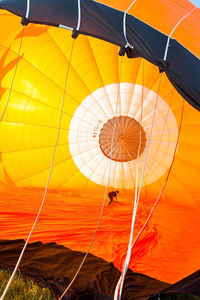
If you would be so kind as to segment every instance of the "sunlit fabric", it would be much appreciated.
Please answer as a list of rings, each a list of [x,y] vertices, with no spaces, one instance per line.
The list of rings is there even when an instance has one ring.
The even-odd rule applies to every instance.
[[[177,86],[170,83],[168,71],[160,73],[159,66],[141,57],[134,58],[118,57],[119,46],[96,38],[80,34],[75,41],[71,61],[70,57],[72,44],[71,32],[51,26],[30,23],[25,29],[21,40],[22,32],[21,18],[1,9],[0,18],[0,116],[5,112],[0,123],[0,185],[1,189],[0,204],[0,237],[6,239],[26,238],[31,227],[40,204],[47,181],[57,134],[66,76],[67,84],[59,139],[56,150],[46,203],[30,241],[56,242],[74,250],[86,251],[96,227],[101,207],[106,191],[119,190],[118,203],[106,204],[100,226],[91,249],[91,253],[114,263],[121,270],[125,258],[129,236],[138,166],[138,184],[143,177],[135,231],[136,236],[149,214],[166,181],[167,183],[155,212],[133,250],[130,266],[133,270],[167,282],[173,282],[199,269],[200,235],[200,188],[199,184],[200,164],[200,141],[199,137],[200,123],[199,112],[182,97]],[[155,1],[151,2],[138,0],[128,12],[167,36],[178,21],[193,5],[187,1]],[[196,64],[199,59],[200,36],[199,31],[199,8],[174,31],[173,39],[177,38],[183,47],[190,52]],[[119,1],[99,1],[109,6],[125,11],[132,1],[125,1],[119,5]],[[197,78],[193,85],[189,82],[184,83],[184,88],[191,88],[192,102],[198,93],[197,87]],[[21,41],[22,46],[18,64],[17,59]],[[69,76],[66,71],[70,60]]]
[[[119,85],[115,84],[108,85],[95,91],[90,95],[84,99],[75,112],[70,125],[69,138],[69,146],[74,162],[83,174],[92,181],[102,185],[106,186],[108,181],[110,185],[116,188],[134,188],[136,177],[137,158],[138,154],[140,158],[139,173],[139,179],[141,181],[147,150],[149,158],[146,166],[145,177],[143,182],[144,186],[158,180],[166,171],[170,166],[174,152],[178,134],[178,126],[175,117],[168,104],[155,92],[141,85],[124,82]],[[156,116],[152,134],[151,145],[148,146],[147,140],[150,138],[154,108],[156,103],[158,99]],[[133,67],[136,76],[143,66],[140,61],[139,68]],[[157,73],[156,73],[154,85],[156,91],[157,77]],[[110,176],[110,162],[112,165],[112,172]]]

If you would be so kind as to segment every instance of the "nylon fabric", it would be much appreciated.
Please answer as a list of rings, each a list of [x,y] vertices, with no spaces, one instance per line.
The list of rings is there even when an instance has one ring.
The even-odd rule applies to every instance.
[[[101,130],[108,121],[113,119],[115,114],[116,96],[119,92],[118,119],[131,118],[141,123],[141,99],[144,98],[143,113],[143,127],[148,141],[153,109],[158,89],[159,71],[166,70],[162,74],[162,82],[152,137],[136,220],[134,240],[145,222],[164,184],[172,162],[177,140],[182,112],[183,94],[198,107],[199,78],[198,73],[198,58],[187,49],[181,46],[178,40],[172,39],[166,65],[162,61],[166,44],[165,34],[159,31],[159,36],[163,37],[162,49],[157,50],[154,44],[151,50],[149,41],[140,26],[151,31],[150,26],[138,21],[134,14],[137,10],[127,17],[136,23],[137,32],[132,33],[137,45],[134,54],[138,58],[130,59],[123,57],[121,76],[119,81],[120,59],[118,55],[119,46],[79,33],[71,62],[70,74],[65,95],[68,100],[64,106],[59,138],[46,203],[40,219],[31,237],[31,241],[54,242],[76,251],[86,252],[96,227],[108,180],[110,159],[101,150],[99,139]],[[16,239],[28,236],[28,230],[34,221],[47,180],[57,131],[66,71],[70,56],[71,42],[71,32],[55,27],[29,23],[25,28],[21,52],[10,99],[0,126],[0,177],[1,235],[3,239]],[[198,269],[200,247],[199,200],[200,196],[199,181],[200,164],[199,151],[199,112],[185,101],[181,132],[174,162],[168,180],[157,207],[132,251],[129,267],[136,272],[142,273],[166,282],[174,282]],[[118,203],[113,202],[110,206],[105,205],[102,221],[90,251],[92,254],[111,262],[121,271],[125,259],[130,231],[131,214],[133,206],[137,159],[126,162],[113,160],[108,191],[119,190]],[[0,12],[0,116],[5,109],[14,72],[16,66],[22,30],[20,18],[4,10]],[[194,38],[198,11],[197,9],[180,24],[173,34],[173,38],[179,33],[185,32],[187,41],[189,32],[193,30],[191,37],[191,46],[196,42]],[[119,11],[120,26],[115,24],[114,32],[120,27],[119,35],[124,46],[126,42],[123,35],[123,12]],[[147,150],[145,146],[139,157],[138,176],[139,182],[142,175],[142,167]],[[94,7],[101,8],[102,14],[105,8],[99,4],[88,6],[86,2],[82,5],[92,12]],[[180,8],[181,16],[188,8],[185,1],[181,1]],[[112,15],[106,9],[107,22],[106,29]],[[76,0],[76,16],[73,20],[76,28],[78,17]],[[90,21],[98,17],[96,9]],[[142,52],[148,60],[139,58]],[[152,13],[156,9],[153,4]],[[186,75],[191,78],[182,79]],[[151,59],[157,66],[150,63]],[[95,20],[96,27],[99,20]],[[137,5],[143,2],[138,0]]]
[[[43,208],[46,198],[53,168],[53,166],[56,150],[58,144],[60,133],[61,124],[63,113],[66,89],[69,72],[70,64],[72,56],[74,44],[74,40],[73,40],[69,62],[67,70],[63,96],[61,109],[59,121],[57,134],[55,143],[52,156],[51,162],[51,166],[49,172],[48,178],[45,189],[43,198],[37,214],[28,236],[22,249],[14,269],[8,282],[6,286],[0,299],[3,300],[7,294],[7,293],[16,273],[18,269],[24,254],[33,232],[35,228]]]
[[[159,80],[157,96],[155,103],[155,106],[153,112],[153,116],[151,126],[150,135],[148,141],[146,154],[142,172],[142,176],[141,181],[139,187],[139,192],[138,192],[134,207],[133,212],[132,220],[131,225],[131,229],[127,252],[126,257],[123,268],[122,275],[120,282],[122,284],[117,285],[117,290],[119,286],[119,291],[120,292],[116,291],[117,297],[116,299],[119,300],[117,299],[121,300],[122,293],[123,287],[124,282],[126,273],[127,272],[130,260],[132,247],[133,237],[135,224],[138,206],[140,199],[141,189],[146,169],[146,164],[148,156],[148,153],[152,135],[153,129],[156,113],[157,107],[161,84],[162,78],[162,73]]]
[[[78,268],[74,276],[69,284],[62,294],[59,300],[63,299],[64,296],[70,288],[74,282],[80,272],[81,269],[84,263],[88,256],[92,246],[98,230],[102,218],[105,205],[106,201],[106,197],[108,192],[109,183],[111,174],[112,166],[112,159],[110,160],[109,173],[107,185],[105,191],[104,197],[100,213],[95,230],[94,235],[93,233],[92,239],[86,252],[83,259],[82,259],[81,263]],[[117,120],[115,122],[112,135],[111,152],[111,156],[112,158],[113,146],[113,145],[115,130]],[[115,110],[115,117],[117,114],[118,105],[119,99],[119,91],[118,89],[116,105]],[[119,80],[120,82],[122,67],[123,57],[122,56],[121,61],[119,75]]]
[[[175,88],[181,85],[181,89],[177,89],[185,99],[198,110],[200,110],[200,92],[199,84],[196,84],[196,77],[199,81],[200,76],[199,67],[200,62],[199,57],[199,51],[197,54],[195,47],[194,51],[184,43],[182,44],[183,39],[182,36],[170,44],[169,55],[166,64],[163,59],[167,42],[168,36],[175,26],[194,6],[188,4],[186,0],[179,7],[176,0],[171,0],[170,5],[167,1],[155,0],[151,6],[147,1],[137,1],[134,6],[130,7],[129,13],[126,18],[127,28],[127,32],[124,36],[124,12],[95,1],[81,0],[81,10],[82,20],[80,28],[80,33],[95,37],[123,47],[127,45],[127,40],[130,45],[134,45],[134,50],[131,51],[131,47],[127,48],[127,53],[129,57],[143,57],[160,68],[160,70],[167,73]],[[49,5],[48,0],[43,1],[42,3],[37,0],[31,6],[31,14],[29,18],[30,22],[57,26],[62,25],[72,28],[77,28],[78,12],[77,2],[72,0],[65,1],[63,0],[58,3],[54,0]],[[200,46],[200,39],[197,27],[193,29],[192,37],[195,44]],[[179,53],[183,53],[186,63],[181,67],[185,70],[180,70],[178,65],[173,62],[178,61],[180,57]],[[1,7],[10,10],[10,0],[3,0]],[[19,15],[19,10],[14,0],[12,11]],[[190,86],[192,96],[189,98],[190,92],[186,83],[189,79],[194,82]],[[195,18],[193,24],[196,25],[196,20],[195,11],[200,12],[198,8],[190,14]],[[194,68],[190,66],[188,70],[194,70],[189,73],[185,66],[191,63]],[[188,31],[189,26],[183,26],[182,32]],[[151,12],[147,18],[144,11],[144,6],[146,11]],[[172,8],[174,13],[170,16]],[[158,21],[153,21],[159,16]],[[139,17],[142,11],[143,17]],[[178,9],[179,13],[175,16]],[[186,19],[181,23],[184,24]],[[159,24],[165,25],[160,27]],[[6,1],[8,1],[8,5],[6,5]],[[23,16],[21,10],[20,15]],[[168,17],[170,18],[166,18],[166,12]]]

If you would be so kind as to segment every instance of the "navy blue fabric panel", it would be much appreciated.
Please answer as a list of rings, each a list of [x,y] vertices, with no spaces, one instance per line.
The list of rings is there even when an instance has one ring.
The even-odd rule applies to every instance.
[[[5,9],[15,14],[20,16],[24,16],[26,12],[27,1],[25,0],[0,0],[0,9]]]
[[[126,22],[126,29],[127,33],[126,33],[128,41],[133,46],[136,51],[140,53],[142,57],[148,58],[155,63],[157,59],[163,59],[166,46],[167,42],[167,36],[156,30],[150,26],[130,15],[127,15]]]
[[[200,60],[175,40],[171,40],[167,58],[169,65],[168,69],[166,71],[167,76],[182,96],[192,105],[197,109],[200,110]]]
[[[32,0],[31,3],[29,20],[33,22],[34,22],[58,25],[60,24],[68,26],[74,28],[76,28],[78,20],[78,5],[76,0],[42,0]]]
[[[97,37],[115,44],[121,46],[125,44],[125,41],[123,33],[123,12],[114,9],[109,7],[90,0],[81,0],[81,25],[80,29],[81,33],[87,34],[88,35]]]

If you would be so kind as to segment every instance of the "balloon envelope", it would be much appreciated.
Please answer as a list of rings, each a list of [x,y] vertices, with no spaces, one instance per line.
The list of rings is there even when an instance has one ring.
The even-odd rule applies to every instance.
[[[165,281],[172,282],[177,280],[198,268],[200,242],[198,233],[200,228],[199,217],[199,198],[200,194],[199,179],[200,162],[199,153],[199,112],[184,100],[169,80],[165,72],[161,75],[157,66],[140,57],[132,59],[118,57],[119,48],[115,45],[92,37],[80,35],[75,41],[71,59],[72,38],[70,32],[63,29],[34,24],[29,24],[22,33],[20,18],[5,11],[1,11],[0,20],[0,114],[3,118],[0,124],[0,143],[1,159],[0,163],[1,201],[1,238],[26,238],[42,198],[44,189],[47,182],[58,131],[58,127],[63,97],[65,97],[59,137],[45,206],[31,240],[54,241],[76,250],[86,251],[96,227],[103,199],[108,191],[119,189],[118,202],[105,207],[102,220],[91,253],[113,262],[118,268],[122,267],[129,237],[131,216],[133,207],[138,165],[138,179],[142,186],[137,218],[135,236],[143,225],[163,187],[167,183],[153,216],[133,249],[131,267],[134,271],[141,272]],[[165,15],[169,16],[169,9],[158,1],[149,9],[154,17],[157,7],[161,13],[151,19],[138,0],[130,11],[133,15],[168,35],[177,21],[192,5],[185,1],[180,6],[174,1],[169,1],[173,11],[170,15],[172,26]],[[196,56],[198,56],[199,35],[195,33],[198,11],[179,26],[173,35]],[[118,9],[116,1],[101,2]],[[127,1],[119,8],[124,11],[131,3]],[[66,91],[64,85],[67,76]],[[67,69],[70,63],[69,74]],[[22,41],[20,55],[19,49]]]

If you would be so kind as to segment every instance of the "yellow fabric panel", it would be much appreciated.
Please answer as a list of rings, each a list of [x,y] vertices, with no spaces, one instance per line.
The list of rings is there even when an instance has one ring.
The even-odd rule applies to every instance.
[[[2,223],[2,236],[6,238],[24,238],[40,205],[49,174],[54,146],[56,141],[62,101],[65,95],[63,116],[61,122],[60,134],[54,160],[52,173],[43,214],[34,233],[33,240],[55,241],[75,250],[86,249],[91,240],[104,197],[117,186],[121,186],[119,203],[111,209],[106,205],[100,230],[97,235],[97,242],[92,249],[94,255],[113,261],[119,269],[127,249],[127,242],[130,232],[130,220],[134,202],[136,166],[123,164],[121,168],[112,160],[109,183],[109,168],[105,169],[105,163],[109,163],[100,151],[93,151],[93,143],[99,148],[98,135],[104,123],[124,110],[131,115],[132,109],[140,122],[142,102],[145,113],[142,121],[147,127],[146,134],[149,138],[155,102],[158,96],[159,104],[155,117],[154,127],[141,194],[135,234],[140,230],[164,185],[173,159],[184,104],[184,113],[176,155],[170,175],[159,203],[141,239],[145,247],[132,260],[133,269],[163,280],[176,281],[180,275],[194,271],[199,264],[199,199],[200,143],[199,138],[200,122],[199,113],[186,102],[174,89],[165,74],[160,74],[158,68],[140,58],[134,59],[122,58],[118,56],[118,47],[103,41],[81,35],[75,40],[65,94],[64,87],[73,42],[70,32],[62,29],[32,24],[24,28],[21,52],[17,70],[11,91],[11,84],[16,66],[22,32],[21,19],[3,11],[0,15],[0,117],[8,103],[5,114],[0,124],[0,188],[5,190],[1,193]],[[176,22],[193,5],[182,1],[180,12],[176,10],[168,16],[163,9],[159,15],[160,8],[167,5],[169,1],[142,1],[138,0],[131,10],[132,14],[148,22],[168,34]],[[192,51],[199,51],[196,32],[193,32],[193,41],[187,40],[191,30],[190,26],[185,35],[182,30],[194,17],[190,17],[174,33],[185,45],[189,43]],[[123,1],[102,0],[102,2],[125,10],[132,1]],[[141,155],[142,161],[139,166],[140,177],[146,155]],[[174,6],[181,5],[179,0],[171,0]],[[127,187],[127,181],[132,182],[132,188]],[[162,24],[160,20],[164,16],[166,21]],[[18,211],[24,217],[19,219]],[[199,13],[195,13],[195,23]],[[88,165],[87,175],[83,175]],[[145,12],[141,7],[146,4]],[[118,99],[120,104],[115,107]],[[72,120],[76,126],[72,127]]]
[[[6,169],[10,177],[21,185],[44,187],[50,165],[52,152],[56,138],[65,81],[72,45],[71,32],[62,29],[32,24],[24,29],[24,35],[19,63],[7,109],[0,127],[2,133],[0,139],[0,148]],[[64,111],[62,119],[60,136],[54,164],[55,164],[50,185],[60,188],[75,187],[78,181],[82,187],[91,185],[91,189],[97,185],[91,181],[88,185],[88,179],[77,168],[72,159],[68,144],[68,134],[72,118],[77,108],[87,96],[102,87],[121,81],[135,83],[145,87],[157,93],[167,102],[174,114],[178,126],[180,122],[183,100],[169,82],[165,74],[162,75],[161,85],[159,88],[160,75],[156,67],[140,58],[131,60],[126,57],[118,57],[118,47],[111,45],[106,42],[80,35],[74,44],[65,97]],[[9,15],[13,23],[14,30],[9,30],[7,35],[2,31],[2,42],[0,48],[0,52],[2,60],[2,68],[7,69],[1,81],[3,92],[1,99],[0,113],[2,113],[7,101],[11,82],[18,53],[22,28],[18,25],[19,19]],[[189,105],[185,104],[186,111],[179,143],[194,143],[194,137],[198,130],[192,127],[189,134],[185,124],[197,119],[197,114]],[[183,148],[179,147],[177,157],[186,157]],[[135,87],[128,96],[130,102],[135,91]],[[151,146],[156,149],[152,159],[156,159],[157,144]],[[163,123],[167,117],[167,112],[163,111]],[[147,97],[149,92],[144,89],[143,98]],[[162,135],[162,130],[156,134],[159,140]],[[148,187],[156,190],[156,183]],[[5,16],[1,20],[2,24],[7,21]],[[162,155],[167,153],[163,148]],[[123,169],[124,175],[127,170]],[[134,171],[129,169],[130,174]],[[171,128],[169,123],[167,128]],[[151,170],[153,176],[154,171]]]

